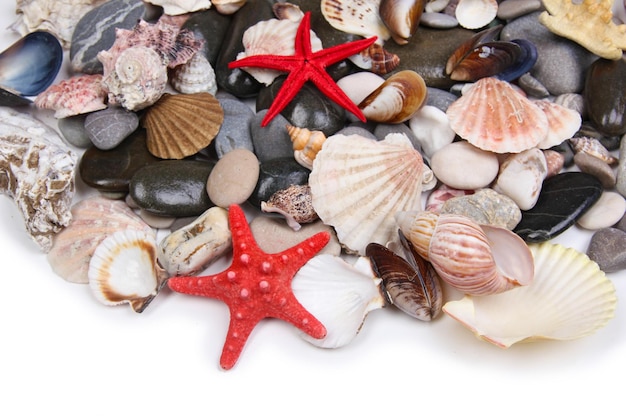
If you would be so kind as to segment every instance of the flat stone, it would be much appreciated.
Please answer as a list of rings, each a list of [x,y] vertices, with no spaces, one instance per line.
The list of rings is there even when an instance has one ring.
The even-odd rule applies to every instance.
[[[626,211],[626,200],[619,193],[608,191],[604,191],[600,197],[577,221],[577,225],[589,230],[597,230],[613,226],[621,219]]]
[[[444,112],[446,112],[448,108],[452,103],[458,99],[458,97],[448,91],[437,88],[427,87],[427,99],[425,105],[433,106],[439,109]]]
[[[250,126],[255,114],[253,110],[245,103],[234,98],[218,98],[220,104],[224,112],[224,119],[218,133],[213,141],[219,159],[234,149],[246,149],[253,152],[254,148],[250,131]]]
[[[626,60],[622,59],[616,60],[599,59],[592,64],[587,72],[585,87],[585,105],[589,119],[599,131],[607,135],[622,135],[626,133]]]
[[[420,25],[435,29],[450,29],[458,26],[458,20],[453,16],[444,13],[432,12],[423,12],[420,18]]]
[[[458,141],[444,146],[433,154],[431,161],[431,168],[438,179],[445,184],[452,188],[473,190],[486,187],[497,177],[499,167],[498,158],[494,153],[482,150],[473,146],[465,141]],[[467,174],[471,171],[471,175]]]
[[[308,184],[308,179],[310,172],[308,169],[302,166],[292,157],[290,158],[280,158],[261,163],[260,168],[259,179],[255,188],[252,194],[248,200],[252,205],[260,209],[261,201],[267,201],[277,191],[286,189],[291,185],[303,185]]]
[[[596,178],[588,174],[579,172],[564,172],[546,179],[543,183],[539,197],[534,207],[527,211],[523,211],[521,221],[513,231],[527,242],[533,243],[546,241],[562,233],[575,223],[600,197],[602,193],[602,185]]]
[[[260,162],[265,162],[279,158],[293,158],[294,154],[293,145],[286,126],[290,123],[280,114],[273,118],[267,126],[262,127],[261,123],[268,110],[262,110],[253,116],[250,122],[250,131],[255,154]]]
[[[82,115],[73,116],[59,119],[57,125],[64,139],[72,145],[78,148],[85,149],[93,145],[85,129],[85,120],[88,114],[80,114]]]
[[[486,224],[513,230],[521,219],[521,211],[512,199],[489,188],[485,188],[477,191],[473,194],[451,198],[446,201],[441,208],[440,214],[449,213],[463,215],[469,217],[480,224]]]
[[[250,197],[256,186],[259,176],[259,161],[253,152],[246,149],[235,149],[222,157],[215,165],[208,178],[207,185],[207,192],[210,200],[216,205],[227,209],[231,204],[242,204]]]
[[[499,3],[498,7],[497,16],[499,19],[506,20],[511,20],[527,14],[542,9],[542,2],[538,0],[506,0]]]
[[[585,152],[578,152],[574,157],[574,162],[581,172],[584,172],[592,175],[600,181],[605,189],[610,189],[616,186],[616,177],[615,173],[609,164],[599,158]]]
[[[91,113],[85,118],[85,130],[92,143],[98,148],[104,150],[109,150],[117,146],[127,137],[136,130],[139,124],[139,119],[136,113],[117,107],[109,107],[109,108]]]
[[[626,232],[613,228],[605,228],[595,232],[592,237],[586,253],[590,259],[596,262],[602,271],[609,273],[619,271],[626,269]]]

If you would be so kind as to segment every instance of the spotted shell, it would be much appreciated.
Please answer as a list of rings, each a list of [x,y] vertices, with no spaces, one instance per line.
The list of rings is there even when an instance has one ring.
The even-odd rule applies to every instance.
[[[271,195],[267,202],[261,202],[261,211],[268,213],[277,213],[284,216],[289,226],[296,231],[301,229],[301,223],[311,223],[319,219],[319,218],[312,205],[312,197],[309,185],[301,185],[293,184],[288,187]]]
[[[287,131],[292,141],[294,152],[294,157],[298,163],[307,168],[312,169],[313,160],[321,149],[326,139],[326,135],[321,131],[312,131],[306,128],[302,128],[291,125],[287,125]]]
[[[454,214],[437,214],[429,212],[402,212],[395,215],[401,231],[414,246],[419,255],[430,261],[441,278],[453,287],[466,294],[477,295],[495,294],[523,285],[527,285],[532,282],[534,271],[532,255],[525,242],[513,232],[503,228],[479,224],[467,217]]]
[[[611,165],[617,164],[619,160],[610,153],[601,143],[598,139],[587,137],[575,137],[568,139],[575,153],[583,152],[598,158]]]
[[[37,96],[34,102],[35,106],[39,108],[55,110],[54,118],[63,118],[76,115],[88,113],[104,109],[108,106],[105,102],[107,93],[102,84],[102,75],[98,74],[92,75],[80,75],[69,78],[51,86]]]
[[[380,17],[379,12],[380,0],[363,0],[359,1],[343,0],[321,0],[320,5],[321,10],[324,17],[329,24],[336,29],[341,31],[366,37],[377,36],[380,42],[390,39],[391,33]]]
[[[224,113],[217,99],[209,93],[197,93],[195,94],[180,94],[174,95],[164,94],[162,98],[147,110],[141,122],[146,129],[148,150],[155,156],[165,159],[181,159],[196,153],[210,144],[217,134],[223,121]]]

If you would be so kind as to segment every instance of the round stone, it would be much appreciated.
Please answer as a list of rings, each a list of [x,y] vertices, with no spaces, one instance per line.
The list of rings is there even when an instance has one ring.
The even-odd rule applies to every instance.
[[[626,133],[626,61],[623,59],[615,60],[599,59],[592,64],[587,73],[584,96],[588,117],[598,130],[606,135],[621,135]]]
[[[117,107],[112,107],[91,113],[85,118],[85,130],[92,143],[98,148],[104,150],[110,150],[117,146],[127,137],[137,129],[139,122],[137,114]]]
[[[603,272],[610,273],[626,269],[626,252],[624,249],[626,246],[626,232],[613,228],[606,228],[596,231],[593,235],[586,253],[591,260],[595,261]]]
[[[592,205],[586,213],[576,221],[579,226],[589,230],[598,230],[604,228],[610,227],[618,223],[626,211],[626,200],[618,193],[609,191],[605,191],[594,205]]]
[[[60,131],[66,141],[70,144],[79,148],[87,148],[91,146],[92,142],[85,129],[85,120],[87,116],[86,114],[78,115],[59,119],[57,124]]]
[[[518,205],[521,210],[528,210],[534,206],[539,196],[543,181],[546,177],[547,173],[547,166],[545,158],[542,151],[537,148],[533,148],[510,156],[501,164],[497,180],[493,188],[497,191],[508,196]]]
[[[245,103],[235,98],[219,98],[220,105],[224,112],[224,119],[218,133],[213,141],[216,151],[218,157],[221,158],[232,150],[242,148],[254,151],[250,129],[251,123],[255,115],[251,108]]]
[[[596,177],[602,184],[605,189],[610,189],[616,186],[616,177],[615,173],[609,164],[599,158],[596,157],[585,152],[578,152],[574,157],[574,162],[581,172],[586,172]]]
[[[231,204],[241,204],[249,198],[256,186],[259,176],[259,162],[254,153],[246,149],[234,149],[226,154],[216,163],[207,180],[207,192],[210,200],[216,205],[227,209]]]
[[[465,141],[459,141],[444,146],[432,155],[431,162],[431,168],[437,178],[445,184],[453,188],[460,189],[469,189],[473,190],[486,187],[497,177],[499,167],[498,158],[494,153],[485,151],[473,146]]]

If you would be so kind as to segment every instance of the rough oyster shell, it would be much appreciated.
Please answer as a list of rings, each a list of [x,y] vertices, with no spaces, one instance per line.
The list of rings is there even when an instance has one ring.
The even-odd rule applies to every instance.
[[[462,300],[445,303],[443,311],[460,322],[482,339],[502,348],[508,348],[514,343],[532,341],[540,339],[570,340],[590,335],[605,325],[614,316],[617,300],[614,285],[599,268],[597,264],[577,250],[546,242],[541,244],[529,244],[536,267],[533,283],[501,294],[479,297],[466,296]]]
[[[313,201],[313,207],[323,222],[334,227],[340,242],[350,250],[363,255],[368,243],[373,242],[384,244],[395,238],[397,227],[393,217],[396,212],[419,209],[421,201],[423,162],[421,155],[415,150],[407,137],[402,134],[393,134],[378,142],[358,135],[346,136],[339,134],[328,138],[315,159],[309,179]]]
[[[72,77],[51,86],[37,96],[34,103],[38,108],[55,110],[54,118],[63,118],[88,113],[107,108],[106,99],[107,93],[102,84],[102,74],[94,74],[92,75],[81,75]]]
[[[156,103],[147,110],[142,120],[142,126],[146,128],[148,150],[155,156],[165,159],[181,159],[196,153],[210,144],[219,131],[223,121],[224,113],[217,99],[209,93],[198,93],[194,94],[180,94],[174,95],[166,94]]]

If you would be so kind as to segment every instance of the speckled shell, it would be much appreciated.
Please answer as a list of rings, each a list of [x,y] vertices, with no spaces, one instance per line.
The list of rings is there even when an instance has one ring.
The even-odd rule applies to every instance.
[[[313,161],[327,139],[324,133],[320,131],[312,131],[306,128],[302,128],[291,125],[287,125],[287,130],[292,142],[294,151],[294,157],[298,163],[307,168],[312,169]]]
[[[155,156],[165,159],[181,159],[196,153],[210,144],[219,131],[223,121],[224,113],[217,99],[209,93],[197,93],[195,94],[182,94],[174,95],[166,94],[156,103],[147,110],[141,122],[146,129],[148,150]]]
[[[377,42],[381,43],[389,38],[391,34],[380,17],[379,12],[380,0],[362,0],[358,1],[348,0],[321,0],[320,7],[323,15],[327,22],[336,29],[341,31],[366,37],[377,36],[378,38]]]
[[[549,127],[548,120],[544,112],[537,106],[516,90],[507,82],[491,77],[487,77],[479,80],[475,83],[458,99],[449,106],[446,112],[449,119],[451,128],[460,136],[475,146],[484,150],[500,153],[517,153],[534,147],[547,136]]]
[[[574,137],[569,139],[569,142],[575,153],[583,152],[593,156],[602,160],[610,165],[618,164],[619,159],[613,156],[597,139],[588,137]]]
[[[163,12],[167,15],[179,15],[211,8],[212,0],[144,0],[147,2],[157,6],[161,6],[163,8]]]
[[[481,28],[487,25],[496,17],[498,9],[498,4],[497,0],[459,0],[455,10],[455,16],[460,26],[461,26],[467,29],[476,29]]]
[[[296,231],[301,229],[301,223],[311,223],[319,219],[319,218],[312,205],[312,197],[309,185],[299,185],[293,184],[285,189],[277,191],[266,201],[261,202],[261,211],[268,213],[277,213],[284,216],[289,226]]]
[[[450,301],[444,305],[443,311],[471,330],[477,337],[505,349],[518,342],[527,342],[544,339],[570,340],[588,336],[604,326],[614,317],[617,299],[614,285],[599,268],[597,264],[578,251],[545,241],[545,243],[529,245],[536,265],[533,283],[527,286],[517,288],[501,294],[479,297],[467,296],[458,301]]]
[[[54,118],[63,118],[95,111],[107,108],[106,99],[107,93],[102,84],[102,75],[98,74],[92,75],[80,75],[69,78],[51,86],[37,96],[34,102],[36,107],[44,109],[50,109],[55,111]]]
[[[454,214],[436,214],[428,212],[404,212],[396,214],[399,227],[421,256],[430,261],[441,278],[453,287],[466,294],[481,295],[500,293],[521,285],[528,285],[532,281],[534,270],[532,256],[525,242],[518,236],[507,229],[479,224],[467,217]]]
[[[536,145],[541,149],[547,149],[560,144],[564,141],[570,138],[580,129],[582,121],[582,117],[577,111],[569,109],[561,105],[551,102],[543,100],[537,100],[532,102],[541,109],[546,115],[549,127],[547,136]]]
[[[397,238],[394,214],[401,211],[419,209],[421,201],[423,162],[421,155],[415,150],[407,137],[401,134],[388,135],[383,141],[377,141],[357,135],[344,136],[339,134],[328,138],[315,159],[309,179],[313,201],[313,207],[324,223],[334,227],[340,243],[349,250],[363,255],[368,243],[373,242],[384,244]]]
[[[173,88],[177,91],[186,94],[205,92],[215,95],[217,91],[216,75],[213,68],[207,58],[202,53],[196,53],[193,58],[186,63],[174,68],[170,73],[170,82]]]
[[[76,204],[71,209],[72,219],[71,223],[54,237],[53,245],[47,257],[52,270],[58,275],[69,282],[86,284],[88,280],[88,272],[89,262],[97,246],[107,237],[120,230],[134,230],[149,233],[153,230],[122,201],[109,199],[101,197],[91,197]]]

